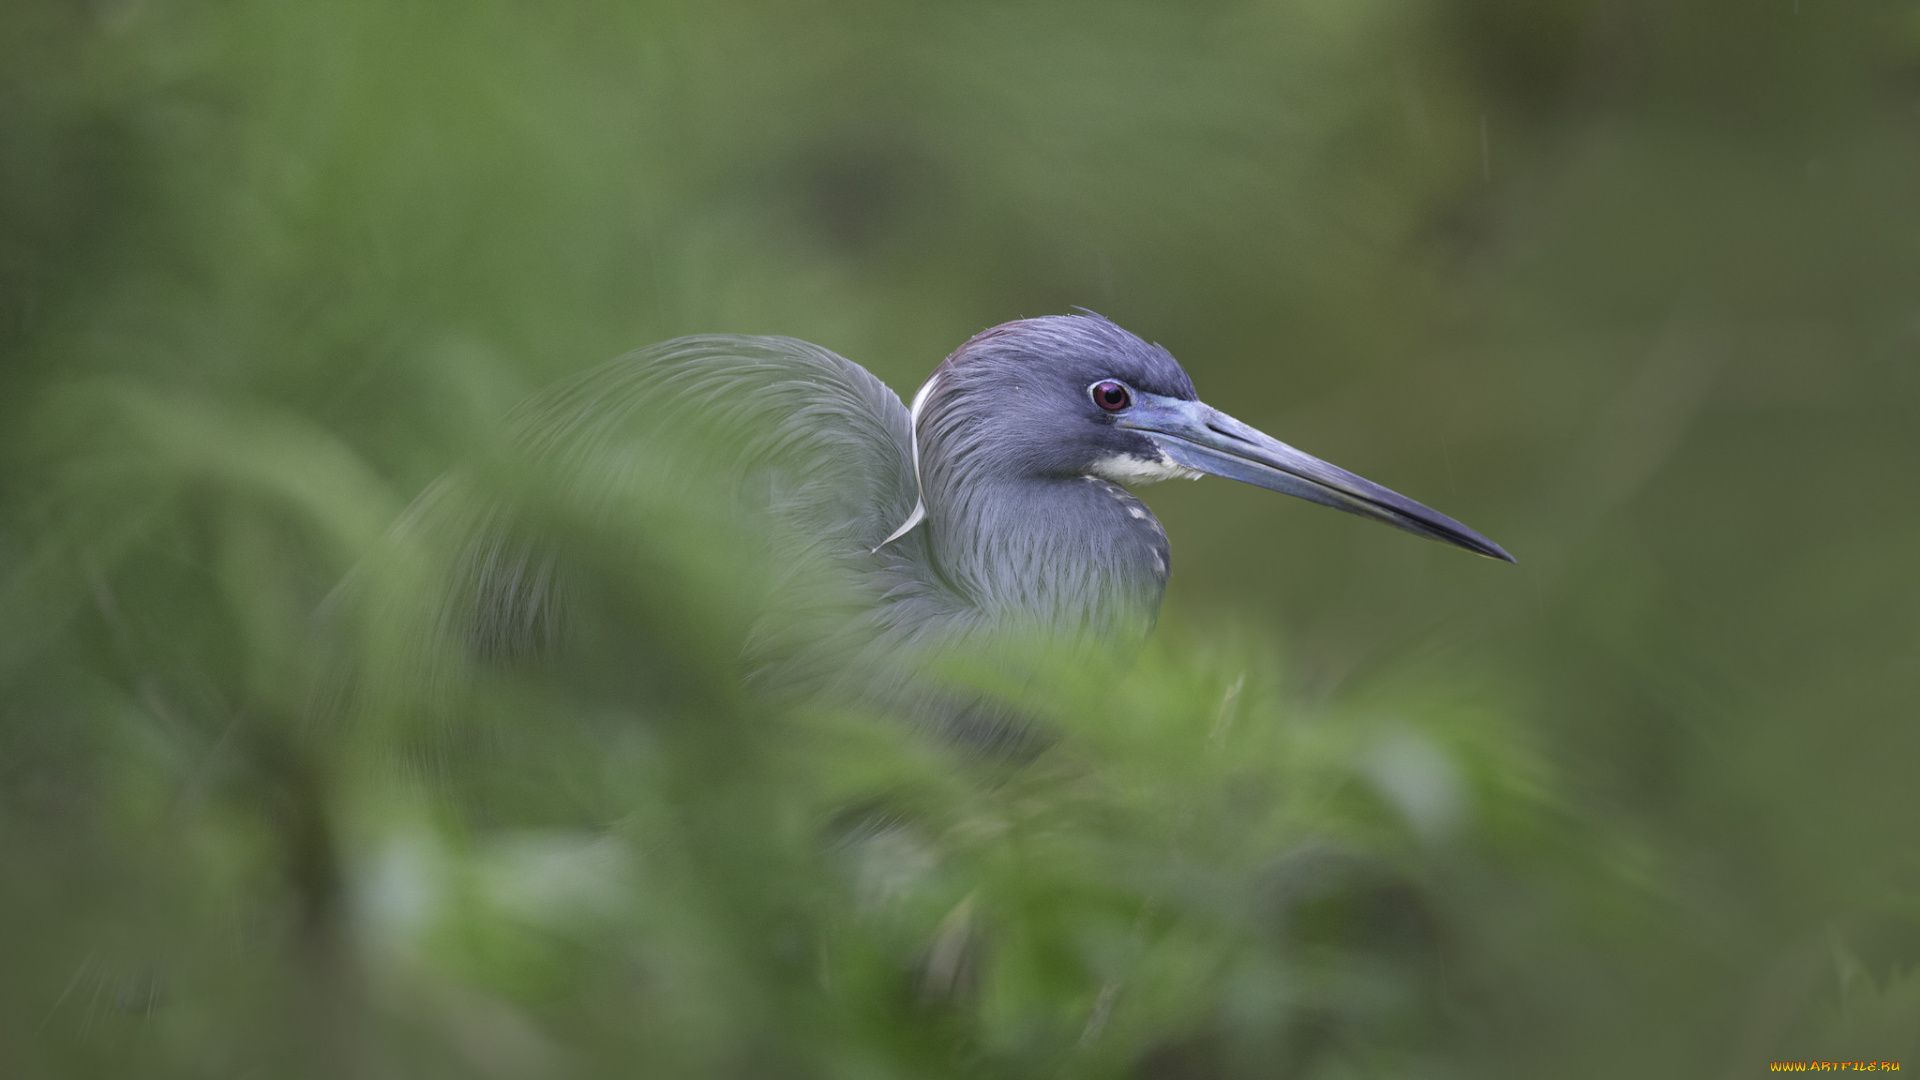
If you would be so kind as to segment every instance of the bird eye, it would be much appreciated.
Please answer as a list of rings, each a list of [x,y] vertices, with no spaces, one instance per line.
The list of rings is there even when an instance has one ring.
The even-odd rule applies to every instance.
[[[1114,412],[1124,409],[1131,403],[1130,393],[1124,385],[1112,380],[1106,380],[1095,384],[1090,389],[1091,396],[1096,404],[1104,410]]]

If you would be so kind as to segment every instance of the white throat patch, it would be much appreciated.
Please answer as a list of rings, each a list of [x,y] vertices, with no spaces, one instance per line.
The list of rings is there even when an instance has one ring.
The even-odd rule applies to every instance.
[[[1149,484],[1174,479],[1199,479],[1205,473],[1178,465],[1163,453],[1152,459],[1126,455],[1117,455],[1095,462],[1090,470],[1091,475],[1125,485]]]

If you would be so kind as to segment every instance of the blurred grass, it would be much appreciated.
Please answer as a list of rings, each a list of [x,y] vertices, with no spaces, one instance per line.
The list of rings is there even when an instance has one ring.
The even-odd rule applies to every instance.
[[[1318,1076],[1744,1075],[1777,1058],[1898,1060],[1920,1049],[1915,575],[1920,121],[1920,23],[1909,4],[1539,2],[1101,4],[315,4],[15,0],[0,11],[0,1041],[7,1075]],[[597,528],[555,519],[595,560],[599,652],[564,670],[452,678],[415,644],[453,554],[430,534],[393,550],[388,525],[444,470],[503,462],[502,416],[529,390],[639,344],[705,330],[793,334],[835,348],[905,391],[975,329],[1080,303],[1180,355],[1208,399],[1269,432],[1471,521],[1521,556],[1507,569],[1225,483],[1148,492],[1176,546],[1176,576],[1154,650],[1118,687],[1068,670],[1048,700],[1062,743],[1023,770],[986,768],[865,717],[773,712],[739,693],[726,647],[755,595],[721,523],[633,514]],[[541,479],[499,467],[488,482],[538,495]],[[384,567],[370,594],[335,591],[365,565]]]

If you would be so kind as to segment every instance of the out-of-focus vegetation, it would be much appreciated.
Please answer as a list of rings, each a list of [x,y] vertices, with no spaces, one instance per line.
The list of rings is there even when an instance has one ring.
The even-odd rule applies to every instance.
[[[0,1072],[8,1076],[1180,1077],[1749,1075],[1778,1057],[1920,1061],[1920,623],[1920,16],[1910,3],[1404,0],[1195,3],[306,3],[14,0],[0,8]],[[1059,741],[1030,764],[984,763],[876,718],[774,709],[739,688],[735,649],[761,570],[699,505],[551,526],[591,553],[595,645],[566,665],[501,673],[428,656],[420,626],[457,554],[440,538],[390,528],[435,476],[462,464],[506,492],[542,490],[504,448],[502,416],[532,388],[638,345],[690,332],[790,333],[839,350],[908,393],[943,354],[985,325],[1082,304],[1170,347],[1215,405],[1486,530],[1522,559],[1513,569],[1225,481],[1147,492],[1174,539],[1176,574],[1155,647],[1123,680],[1067,670],[1044,700]]]

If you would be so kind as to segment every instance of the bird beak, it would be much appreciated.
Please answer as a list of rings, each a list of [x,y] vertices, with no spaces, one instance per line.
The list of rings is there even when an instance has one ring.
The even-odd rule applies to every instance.
[[[1517,561],[1497,544],[1459,522],[1370,481],[1300,451],[1201,402],[1137,393],[1134,405],[1115,420],[1119,427],[1137,430],[1148,436],[1175,465],[1251,484],[1380,521],[1412,533],[1510,563]]]

